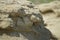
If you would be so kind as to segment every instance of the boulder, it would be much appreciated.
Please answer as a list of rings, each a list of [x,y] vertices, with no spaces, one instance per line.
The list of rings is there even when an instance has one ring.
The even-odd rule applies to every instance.
[[[50,40],[51,39],[51,36],[52,35],[50,31],[44,27],[44,22],[41,13],[38,8],[35,8],[35,5],[32,4],[32,3],[30,3],[27,1],[24,2],[21,0],[21,1],[15,0],[15,1],[12,0],[12,1],[8,0],[8,2],[6,2],[7,0],[6,1],[1,0],[2,1],[2,3],[0,2],[1,4],[0,4],[0,29],[1,29],[1,32],[0,33],[1,33],[3,34],[5,33],[8,34],[8,36],[5,36],[3,35],[1,36],[0,39],[5,40],[6,37],[7,37],[7,40],[11,40],[14,39],[14,40],[26,40],[27,39],[27,40]],[[19,37],[12,36],[15,35],[15,32]],[[11,32],[11,30],[13,31]],[[12,35],[10,36],[10,34]],[[3,37],[3,39],[1,37]],[[23,35],[21,36],[21,35]],[[23,36],[23,38],[22,37]],[[10,1],[10,2],[9,1]],[[2,31],[3,30],[3,31]],[[3,33],[2,32],[3,32]],[[12,34],[11,34],[12,33]],[[18,33],[18,34],[17,34]],[[10,38],[10,39],[9,39]]]

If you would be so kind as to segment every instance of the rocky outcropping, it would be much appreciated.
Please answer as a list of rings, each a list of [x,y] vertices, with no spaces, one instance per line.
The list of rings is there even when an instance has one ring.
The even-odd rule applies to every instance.
[[[32,3],[28,1],[25,1],[25,2],[21,2],[17,0],[12,0],[12,1],[10,1],[8,0],[8,1],[6,0],[5,1],[2,1],[2,0],[0,1],[0,30],[1,32],[0,33],[3,34],[5,33],[8,34],[9,36],[4,35],[0,37],[1,40],[5,40],[6,38],[7,37],[7,40],[13,40],[14,39],[14,40],[50,40],[52,35],[51,35],[51,32],[47,29],[44,27],[44,22],[40,12],[39,11],[38,8],[35,7],[35,5]],[[13,37],[10,37],[10,34],[11,34],[11,36],[15,35],[15,34],[18,35],[19,34],[19,37],[15,37],[13,38]],[[18,33],[18,34],[15,33]],[[9,38],[11,38],[9,39]],[[6,1],[7,1],[7,2]],[[12,38],[12,39],[11,39]]]
[[[43,17],[45,21],[44,20],[45,25],[52,33],[58,40],[60,40],[60,36],[59,38],[60,34],[60,32],[58,31],[60,28],[60,24],[59,26],[60,22],[59,23],[60,19],[60,1],[53,1],[53,2],[42,4],[41,4],[37,6],[40,10],[42,13]]]
[[[42,4],[41,4],[37,6],[44,15],[46,11],[46,13],[50,12],[54,12],[58,18],[60,15],[60,1],[53,1],[53,2]]]

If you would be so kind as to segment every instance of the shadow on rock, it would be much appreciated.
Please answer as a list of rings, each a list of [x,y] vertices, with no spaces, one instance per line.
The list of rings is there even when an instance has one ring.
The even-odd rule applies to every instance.
[[[36,28],[35,27],[35,31],[29,32],[21,32],[21,36],[22,35],[29,40],[59,40],[54,36],[53,36],[51,32],[47,29],[46,28],[40,29],[38,28],[40,27]],[[38,32],[35,32],[36,31]]]
[[[4,29],[0,29],[0,35],[1,37],[4,33],[5,34],[9,36],[16,37],[20,37],[19,33],[11,29],[11,30]]]

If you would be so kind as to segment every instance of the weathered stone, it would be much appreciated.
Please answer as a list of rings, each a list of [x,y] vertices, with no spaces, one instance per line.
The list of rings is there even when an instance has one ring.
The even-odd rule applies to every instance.
[[[34,22],[39,22],[42,21],[38,18],[40,17],[37,17],[34,15],[31,16],[31,21]]]
[[[50,3],[47,3],[39,5],[39,7],[40,11],[44,13],[44,12],[48,12],[48,11],[52,10],[50,5],[48,4]],[[38,7],[38,6],[37,5],[37,7]]]
[[[4,29],[8,27],[9,26],[10,27],[13,23],[12,19],[7,17],[10,15],[6,14],[0,13],[0,28],[3,28]]]
[[[56,15],[56,17],[60,17],[60,9],[55,9],[54,12]]]
[[[44,27],[44,22],[40,12],[38,8],[36,9],[32,3],[29,3],[29,1],[26,1],[24,2],[21,0],[21,2],[19,0],[14,0],[14,1],[13,0],[11,1],[10,2],[8,1],[8,2],[6,2],[7,0],[1,3],[0,5],[0,14],[2,15],[0,17],[1,18],[1,21],[0,22],[1,24],[0,24],[1,32],[3,30],[3,33],[6,32],[8,33],[9,32],[9,33],[12,33],[11,35],[15,35],[15,33],[12,33],[12,32],[17,32],[19,34],[19,38],[15,40],[22,40],[21,38],[22,36],[20,36],[21,35],[25,36],[23,37],[23,40],[26,40],[27,39],[27,40],[50,40],[50,36],[51,36],[51,34],[49,30]],[[2,3],[4,3],[2,4]],[[13,30],[11,31],[11,30]],[[5,37],[3,36],[3,37]],[[24,37],[26,37],[24,38]],[[27,38],[25,39],[25,38]],[[10,32],[9,31],[10,31]],[[12,38],[12,37],[11,37]],[[17,38],[17,37],[16,37]],[[9,39],[8,39],[9,40]]]
[[[42,13],[49,12],[53,12],[57,13],[58,14],[57,10],[56,12],[55,12],[56,8],[58,11],[60,8],[60,1],[54,1],[54,2],[42,4],[41,4],[36,7],[40,7],[39,8]],[[52,6],[52,4],[53,4],[53,5]]]

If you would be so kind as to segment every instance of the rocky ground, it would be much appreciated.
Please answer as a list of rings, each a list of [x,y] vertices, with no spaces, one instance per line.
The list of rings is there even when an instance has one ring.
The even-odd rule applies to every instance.
[[[60,20],[59,15],[60,17],[59,12],[60,11],[57,11],[59,7],[56,7],[59,6],[60,4],[59,3],[59,1],[55,2],[53,2],[53,4],[56,3],[57,3],[57,4],[53,5],[52,7],[50,2],[50,4],[46,6],[45,3],[43,6],[39,5],[37,5],[37,6],[29,1],[24,0],[24,2],[21,0],[9,0],[11,1],[7,0],[0,0],[0,40],[55,40],[59,39],[60,40],[60,37],[59,32],[60,34],[59,30],[60,26],[59,28]],[[59,4],[59,5],[56,5],[58,4]]]

